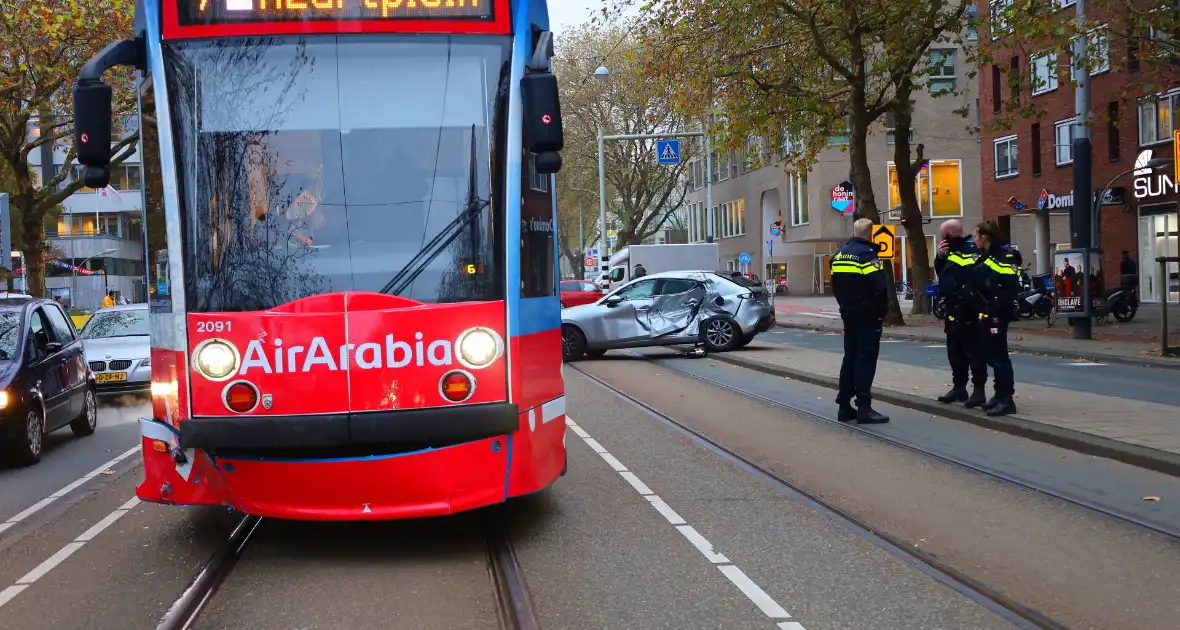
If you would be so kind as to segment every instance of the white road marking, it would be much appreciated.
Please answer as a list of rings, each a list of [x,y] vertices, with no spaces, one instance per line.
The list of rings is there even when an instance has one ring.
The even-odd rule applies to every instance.
[[[884,343],[905,343],[905,341],[903,340],[882,340],[878,343],[886,344]]]
[[[620,461],[604,449],[597,441],[592,438],[567,415],[566,425],[609,464],[634,488],[710,562],[716,566],[738,589],[768,617],[773,620],[792,619],[791,615],[724,555],[716,551],[712,543],[705,538],[647,486],[633,473],[625,469]],[[778,622],[777,627],[781,630],[806,630],[802,623],[792,622]],[[4,593],[0,593],[0,606],[4,602]]]
[[[829,319],[839,319],[842,317],[837,314],[819,313],[796,313],[796,315]]]
[[[1066,362],[1059,365],[1074,367],[1104,367],[1107,365],[1103,363],[1077,362]]]
[[[0,592],[0,607],[2,607],[34,583],[59,565],[110,526],[124,516],[140,502],[138,498],[133,498],[106,516],[75,539],[66,545],[4,590]]]
[[[141,446],[138,445],[99,466],[90,472],[36,503],[23,511],[0,524],[0,533],[12,527],[66,495],[92,479],[100,475],[120,462],[141,450]]]
[[[946,347],[945,345],[937,344],[935,345],[928,345],[923,347],[928,348],[932,348],[941,349]]]

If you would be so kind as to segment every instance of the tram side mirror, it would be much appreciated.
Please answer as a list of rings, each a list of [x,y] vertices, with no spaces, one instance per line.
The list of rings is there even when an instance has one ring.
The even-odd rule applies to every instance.
[[[112,87],[100,81],[80,81],[73,90],[73,96],[75,135],[74,143],[79,163],[85,167],[83,177],[85,185],[93,189],[100,189],[106,187],[110,180],[109,166],[112,140]]]
[[[521,80],[522,95],[524,107],[524,135],[527,140],[529,153],[537,154],[536,167],[539,173],[548,174],[559,172],[561,165],[561,160],[558,154],[564,147],[564,135],[556,75],[549,72],[527,73]]]

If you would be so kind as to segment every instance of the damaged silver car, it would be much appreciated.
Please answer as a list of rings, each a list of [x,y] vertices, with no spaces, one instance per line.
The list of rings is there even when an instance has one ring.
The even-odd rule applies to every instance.
[[[745,278],[722,271],[676,271],[648,275],[632,281],[594,303],[562,310],[562,339],[564,360],[575,360],[584,356],[599,357],[611,349],[684,345],[716,352],[728,351],[745,346],[758,334],[774,326],[774,311],[765,288]]]

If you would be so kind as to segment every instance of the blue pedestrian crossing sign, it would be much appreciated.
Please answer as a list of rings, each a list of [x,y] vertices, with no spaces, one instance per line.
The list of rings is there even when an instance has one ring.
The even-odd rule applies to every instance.
[[[658,161],[659,164],[675,165],[681,163],[680,144],[679,140],[658,140],[656,144]]]

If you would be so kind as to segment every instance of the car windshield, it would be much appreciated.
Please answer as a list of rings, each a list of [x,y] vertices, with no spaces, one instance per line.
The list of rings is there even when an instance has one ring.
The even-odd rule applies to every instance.
[[[509,50],[507,37],[387,35],[272,37],[173,42],[166,45],[166,72],[179,160],[186,275],[186,297],[190,312],[257,311],[328,292],[369,291],[396,294],[423,302],[455,302],[497,299],[502,295],[500,187],[492,185],[495,149],[502,142]]]
[[[141,336],[146,336],[150,334],[147,310],[120,310],[94,314],[81,332],[81,338],[90,339]]]
[[[15,357],[19,356],[19,346],[21,330],[20,327],[20,313],[15,311],[8,311],[6,312],[0,312],[0,361],[12,361]]]
[[[717,275],[743,287],[762,287],[759,283],[751,280],[739,272],[713,272]]]

